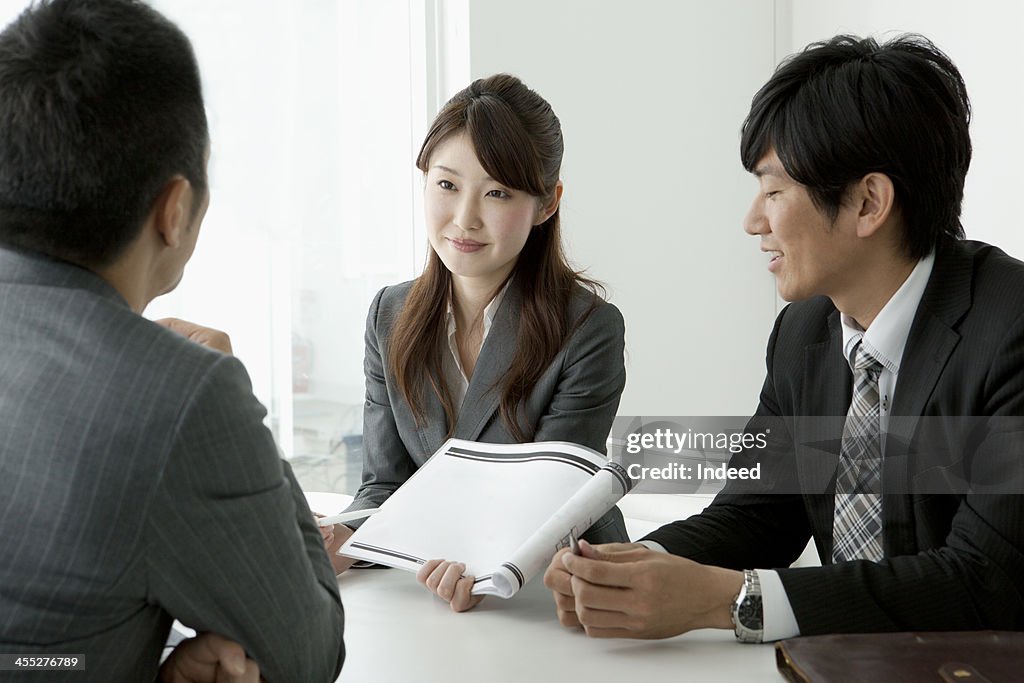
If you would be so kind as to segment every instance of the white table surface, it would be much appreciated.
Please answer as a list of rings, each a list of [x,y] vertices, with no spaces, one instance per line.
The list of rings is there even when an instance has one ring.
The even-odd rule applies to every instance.
[[[662,641],[588,639],[582,631],[562,627],[556,620],[552,599],[538,578],[508,601],[489,597],[474,609],[459,615],[419,585],[413,574],[392,568],[347,571],[338,579],[345,611],[346,661],[339,681],[355,683],[369,682],[482,683],[566,681],[610,681],[655,683],[689,681],[766,682],[779,683],[772,646],[737,644],[731,632],[705,629]]]
[[[773,646],[737,644],[731,632],[720,630],[703,630],[660,641],[590,639],[582,631],[563,627],[556,620],[552,598],[538,576],[509,601],[488,597],[472,611],[457,614],[416,582],[414,574],[394,569],[348,570],[338,580],[345,611],[346,661],[339,680],[348,683],[462,683],[483,683],[567,681],[610,681],[655,683],[700,680],[740,683],[783,680],[775,670]],[[335,494],[308,494],[312,508],[330,515],[346,505],[348,497]],[[657,524],[651,520],[627,519],[631,536]]]

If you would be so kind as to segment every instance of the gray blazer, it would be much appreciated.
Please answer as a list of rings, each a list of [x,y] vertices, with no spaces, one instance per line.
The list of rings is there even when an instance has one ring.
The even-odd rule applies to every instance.
[[[577,327],[539,380],[526,400],[520,427],[531,441],[565,441],[581,444],[603,453],[625,382],[624,355],[624,322],[616,306],[603,301],[582,320],[590,308],[591,294],[578,287],[571,302],[571,318]],[[365,361],[366,391],[363,426],[364,454],[362,484],[350,508],[355,510],[379,506],[413,474],[446,440],[448,425],[441,402],[427,399],[425,424],[419,427],[386,366],[390,329],[399,314],[413,282],[408,282],[381,290],[371,304],[367,320]],[[522,298],[515,280],[505,294],[480,353],[452,436],[457,438],[494,443],[516,443],[499,413],[500,386],[496,386],[511,362]],[[621,513],[615,507],[584,535],[591,543],[628,541]]]
[[[343,661],[343,616],[336,580],[304,498],[263,423],[266,412],[252,394],[248,376],[239,360],[201,347],[135,314],[113,288],[89,271],[65,263],[0,249],[0,572],[0,653],[84,654],[86,670],[43,674],[47,681],[152,681],[173,617],[198,630],[218,632],[242,644],[269,681],[334,681]]]

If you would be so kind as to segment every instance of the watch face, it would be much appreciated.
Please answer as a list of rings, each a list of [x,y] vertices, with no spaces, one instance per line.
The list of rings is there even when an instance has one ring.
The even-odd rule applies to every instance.
[[[747,629],[756,630],[763,630],[763,614],[762,597],[759,595],[749,595],[744,597],[737,609],[737,621]]]

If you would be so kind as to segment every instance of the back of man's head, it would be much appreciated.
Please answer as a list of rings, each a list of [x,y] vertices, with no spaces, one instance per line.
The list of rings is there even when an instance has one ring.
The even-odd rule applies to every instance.
[[[38,0],[0,34],[0,244],[35,251],[92,268],[108,266],[137,235],[156,198],[170,179],[180,173],[200,194],[206,191],[205,155],[208,133],[198,68],[189,40],[175,25],[139,0]]]
[[[755,96],[741,135],[741,160],[749,171],[773,148],[789,176],[806,187],[817,208],[834,220],[848,186],[871,172],[885,173],[895,185],[896,205],[904,222],[903,249],[911,259],[926,256],[943,237],[963,238],[960,214],[964,184],[973,151],[969,135],[970,105],[963,79],[952,61],[926,38],[906,34],[881,45],[874,40],[842,35],[813,45],[785,60]]]

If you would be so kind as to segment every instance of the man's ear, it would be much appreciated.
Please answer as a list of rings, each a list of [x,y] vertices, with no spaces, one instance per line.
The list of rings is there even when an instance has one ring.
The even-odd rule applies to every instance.
[[[549,200],[543,203],[539,206],[534,226],[539,226],[549,219],[555,212],[558,208],[564,189],[563,183],[560,179],[556,184],[554,191]]]
[[[858,210],[857,221],[857,236],[862,237],[869,237],[874,235],[889,219],[896,209],[895,204],[895,190],[891,179],[886,174],[874,172],[866,175],[854,186],[853,199]]]
[[[150,218],[158,233],[167,247],[176,248],[182,243],[182,239],[190,224],[194,194],[190,182],[182,176],[174,176],[164,187],[158,196],[151,211]]]

